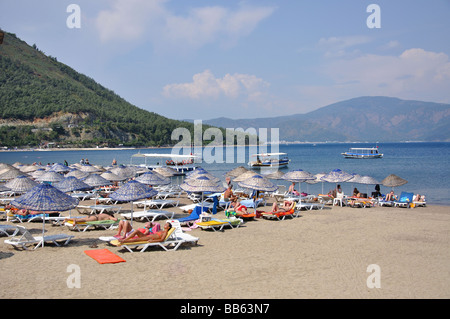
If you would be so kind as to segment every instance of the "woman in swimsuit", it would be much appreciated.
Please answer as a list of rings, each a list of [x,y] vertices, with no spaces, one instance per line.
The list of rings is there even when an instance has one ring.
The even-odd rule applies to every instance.
[[[155,233],[151,233],[147,235],[143,235],[139,230],[134,231],[126,237],[118,240],[122,243],[137,242],[145,241],[150,242],[162,242],[166,238],[167,234],[172,227],[172,226],[170,222],[166,222],[164,226],[163,230],[159,231]]]
[[[286,212],[290,211],[293,207],[294,206],[294,202],[288,201],[284,201],[284,203],[282,207],[278,207],[277,203],[275,201],[273,204],[272,208],[272,212]]]
[[[119,239],[128,237],[133,231],[139,231],[141,234],[146,235],[151,234],[149,233],[154,233],[160,230],[160,226],[158,223],[154,222],[148,222],[144,224],[144,228],[138,228],[137,230],[133,229],[130,222],[129,221],[121,220],[118,226],[118,230],[117,235],[113,236]],[[123,235],[122,237],[122,233],[123,231]]]

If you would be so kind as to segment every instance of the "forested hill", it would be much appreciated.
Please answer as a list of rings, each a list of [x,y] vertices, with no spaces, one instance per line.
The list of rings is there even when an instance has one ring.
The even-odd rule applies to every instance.
[[[47,142],[55,142],[65,147],[106,145],[111,146],[122,144],[126,146],[159,146],[178,143],[171,140],[171,133],[175,128],[184,127],[193,132],[193,123],[173,120],[139,108],[129,103],[116,94],[97,83],[91,78],[77,72],[65,64],[58,62],[56,58],[47,56],[34,45],[29,45],[12,34],[5,32],[3,43],[0,47],[0,147],[23,146],[35,146]]]

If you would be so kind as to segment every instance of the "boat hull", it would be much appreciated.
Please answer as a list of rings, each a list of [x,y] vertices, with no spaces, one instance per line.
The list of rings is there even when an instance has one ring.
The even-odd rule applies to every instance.
[[[369,159],[382,158],[383,156],[383,154],[355,154],[347,153],[343,153],[341,154],[345,157],[343,158],[356,159]]]
[[[271,167],[284,167],[288,165],[290,161],[291,160],[282,160],[284,161],[268,162],[259,162],[261,163],[255,162],[249,162],[248,165],[252,168]]]

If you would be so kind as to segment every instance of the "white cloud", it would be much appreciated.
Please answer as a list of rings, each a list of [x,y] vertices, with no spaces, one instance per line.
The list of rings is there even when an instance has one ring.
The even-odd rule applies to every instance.
[[[303,86],[298,88],[306,99],[317,97],[319,93],[325,98],[323,105],[330,101],[337,101],[358,96],[369,95],[376,95],[393,96],[406,99],[413,99],[449,103],[450,99],[450,63],[448,55],[429,51],[419,48],[411,48],[396,56],[367,54],[353,59],[336,59],[324,65],[321,70],[326,79],[333,82],[328,86]]]
[[[217,42],[222,45],[227,46],[234,45],[237,40],[250,34],[262,20],[271,15],[276,8],[270,7],[253,7],[241,6],[234,10],[218,6],[210,6],[190,9],[184,14],[176,14],[167,9],[167,0],[115,0],[111,9],[101,11],[96,19],[96,23],[100,38],[103,43],[114,41],[126,42],[140,40],[151,41],[158,50],[168,47],[172,48],[195,49],[209,43]]]
[[[163,89],[163,96],[171,98],[208,99],[218,99],[223,97],[231,99],[243,98],[249,101],[256,101],[260,97],[266,94],[265,90],[269,87],[269,83],[253,75],[243,74],[227,74],[222,78],[216,78],[210,70],[206,70],[201,73],[194,74],[192,82],[166,85]]]
[[[150,21],[154,22],[167,15],[163,5],[166,0],[115,0],[110,10],[104,10],[99,13],[96,20],[96,24],[100,39],[103,43],[110,42],[126,42],[138,40],[144,35],[149,25]]]
[[[373,40],[369,37],[365,36],[344,36],[340,37],[321,38],[318,43],[318,48],[325,51],[324,56],[328,58],[333,57],[340,57],[345,56],[351,54],[355,54],[361,52],[357,49],[351,49],[351,48],[364,44],[371,42]]]

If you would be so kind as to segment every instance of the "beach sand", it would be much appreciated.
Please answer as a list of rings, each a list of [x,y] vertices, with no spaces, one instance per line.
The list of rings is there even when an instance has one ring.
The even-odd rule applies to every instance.
[[[97,238],[116,234],[114,230],[92,230],[84,232],[71,231],[65,226],[56,226],[46,223],[46,234],[64,233],[76,236],[68,246],[58,247],[48,244],[43,248],[20,251],[4,243],[5,235],[0,238],[0,299],[29,298],[97,298],[220,299],[252,299],[355,298],[359,299],[398,298],[450,298],[450,252],[449,248],[450,224],[450,207],[432,205],[425,207],[409,208],[376,207],[370,208],[326,207],[322,210],[305,211],[297,218],[280,221],[257,219],[248,222],[236,229],[227,229],[222,232],[194,229],[188,233],[200,238],[197,246],[184,245],[175,251],[164,251],[158,247],[151,247],[147,251],[130,253],[123,248],[112,246]],[[99,264],[83,252],[87,250],[106,248],[127,261],[115,264]],[[68,282],[73,274],[72,265],[79,267],[81,287],[69,288]],[[36,237],[42,233],[42,222],[23,223]],[[368,288],[367,280],[375,274],[379,274],[380,288]],[[368,272],[368,265],[379,266],[379,273]],[[176,217],[187,216],[175,207]],[[220,211],[217,217],[224,217],[224,212]],[[124,210],[130,208],[129,204],[124,204]],[[270,206],[259,208],[268,211]],[[90,248],[94,243],[99,247]]]

